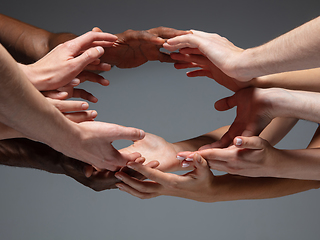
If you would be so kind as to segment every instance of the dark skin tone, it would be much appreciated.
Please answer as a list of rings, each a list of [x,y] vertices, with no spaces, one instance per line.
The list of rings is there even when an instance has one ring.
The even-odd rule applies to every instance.
[[[95,170],[88,164],[66,156],[61,153],[56,151],[47,145],[24,138],[16,138],[12,139],[0,140],[0,164],[10,166],[32,168],[42,170],[56,174],[64,174],[74,179],[80,183],[96,191],[100,191],[117,188],[114,184],[120,181],[113,176],[116,173],[108,170],[99,172]],[[128,168],[124,168],[123,171],[132,176],[142,179],[142,175]],[[151,167],[156,167],[158,163],[152,162],[147,165]]]
[[[159,51],[166,39],[188,33],[188,31],[182,31],[170,28],[163,27],[159,27],[143,31],[128,30],[122,33],[116,34],[119,38],[116,43],[112,48],[106,48],[101,61],[114,65],[120,68],[130,68],[137,67],[149,61],[153,61],[157,60],[161,62],[177,62],[171,59],[170,55],[163,53]],[[4,15],[0,13],[0,42],[10,53],[17,61],[24,63],[31,63],[38,60],[59,44],[77,37],[75,34],[69,33],[52,33],[43,29],[36,27]],[[102,31],[98,28],[95,28],[95,31]]]

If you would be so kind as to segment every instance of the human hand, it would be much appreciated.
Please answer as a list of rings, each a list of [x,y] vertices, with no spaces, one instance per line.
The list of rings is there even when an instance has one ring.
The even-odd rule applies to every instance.
[[[98,82],[103,85],[108,85],[108,81],[103,79],[103,77],[91,72],[83,71],[86,67],[89,70],[99,70],[103,71],[110,70],[111,66],[100,62],[99,58],[103,55],[104,51],[103,47],[108,47],[112,46],[117,37],[111,34],[91,31],[81,36],[57,46],[44,57],[35,63],[34,64],[26,65],[19,64],[19,67],[22,69],[29,79],[38,90],[54,90],[66,85],[77,77],[81,81],[87,80],[95,82]]]
[[[228,147],[236,136],[258,136],[264,128],[269,124],[274,117],[281,116],[281,110],[277,104],[283,102],[289,94],[288,92],[282,89],[274,88],[269,89],[249,88],[245,88],[235,93],[233,96],[221,99],[215,103],[215,108],[220,111],[224,111],[237,106],[237,116],[227,132],[223,136],[220,140],[214,143],[201,147],[200,150],[217,147]]]
[[[163,138],[156,135],[147,132],[145,136],[142,140],[134,141],[133,144],[127,147],[120,150],[119,149],[120,153],[130,153],[139,152],[146,160],[145,164],[151,161],[155,160],[160,163],[157,169],[164,171],[173,171],[180,170],[181,161],[176,159],[176,155],[179,151],[179,147],[174,144],[168,142]]]
[[[229,76],[222,71],[207,58],[199,49],[193,48],[184,48],[179,50],[179,53],[174,53],[176,52],[171,53],[171,58],[178,61],[174,65],[176,69],[197,68],[201,68],[186,73],[188,77],[194,77],[205,76],[214,79],[216,82],[234,92],[252,85],[251,82],[255,80],[246,82],[240,81],[236,79]]]
[[[138,153],[130,153],[132,154],[121,153],[112,146],[113,141],[121,139],[131,140],[133,141],[143,139],[145,134],[144,131],[134,128],[126,127],[114,124],[94,121],[86,121],[74,125],[75,129],[75,134],[69,135],[70,138],[62,142],[55,142],[52,144],[54,149],[56,149],[72,158],[78,159],[91,165],[98,169],[106,169],[114,171],[119,169],[120,167],[125,166],[128,161],[133,161],[142,155]]]
[[[182,31],[170,28],[163,27],[159,27],[143,31],[128,30],[122,33],[115,34],[118,38],[118,39],[111,48],[105,48],[105,52],[101,58],[101,62],[109,63],[109,64],[117,66],[119,68],[132,68],[137,67],[149,61],[153,61],[157,60],[161,62],[176,62],[171,59],[170,55],[166,53],[160,51],[160,49],[165,42],[165,39],[170,38],[184,34],[189,33],[186,31]],[[95,28],[92,30],[97,32],[102,31],[98,28]]]
[[[173,51],[185,48],[196,48],[202,53],[216,66],[223,72],[230,77],[245,82],[251,80],[251,78],[248,78],[241,75],[237,69],[238,62],[241,61],[241,54],[244,50],[236,46],[227,39],[217,34],[213,34],[194,30],[190,31],[194,34],[189,34],[176,37],[168,40],[163,46],[166,50]]]
[[[66,117],[70,120],[74,122],[78,123],[86,121],[91,121],[95,119],[98,113],[94,110],[87,110],[89,106],[87,102],[80,101],[62,100],[47,98],[46,99],[54,106]]]
[[[146,180],[144,181],[133,178],[122,172],[116,173],[115,176],[123,182],[115,184],[119,189],[142,199],[146,199],[156,197],[162,195],[181,197],[203,202],[212,202],[215,195],[215,177],[209,168],[206,161],[198,154],[195,154],[194,158],[195,164],[195,168],[194,170],[183,175],[182,176],[170,173],[164,173],[157,169],[153,169],[138,163],[132,162],[128,163],[128,166],[138,172],[139,172],[152,181]]]
[[[267,141],[257,136],[247,137],[240,136],[233,139],[233,145],[226,148],[215,148],[197,151],[196,153],[201,155],[208,163],[211,169],[212,169],[238,175],[252,177],[258,177],[275,176],[276,169],[275,168],[277,160],[277,154],[279,154],[279,150],[270,145]],[[179,153],[179,157],[186,159],[192,159],[195,153],[187,152]],[[188,161],[184,160],[184,162],[189,163]]]

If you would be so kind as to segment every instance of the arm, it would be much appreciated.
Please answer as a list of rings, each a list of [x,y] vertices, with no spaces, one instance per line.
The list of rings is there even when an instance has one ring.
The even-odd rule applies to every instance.
[[[128,139],[135,140],[143,138],[144,132],[137,129],[127,128],[113,124],[102,123],[98,122],[84,122],[77,124],[70,121],[62,115],[59,111],[46,101],[44,97],[35,89],[18,67],[17,64],[1,45],[0,47],[0,57],[1,67],[0,71],[1,79],[0,106],[0,121],[5,124],[15,129],[28,137],[45,143],[57,150],[69,156],[86,162],[99,168],[108,168],[113,171],[119,166],[123,166],[126,162],[136,158],[137,154],[129,156],[122,155],[110,144],[117,139]]]
[[[211,34],[199,31],[192,30],[193,34],[189,34],[184,36],[180,36],[168,40],[164,47],[171,51],[183,48],[195,48],[200,50],[209,60],[226,74],[241,81],[245,82],[257,77],[282,72],[314,68],[319,67],[319,47],[320,39],[317,33],[320,28],[320,17],[315,19],[271,41],[261,46],[254,48],[244,50],[235,46],[227,39],[222,37],[217,34]]]
[[[128,166],[142,174],[151,181],[147,180],[143,181],[130,177],[125,173],[121,172],[116,173],[116,177],[123,182],[115,184],[121,190],[127,192],[137,197],[144,199],[155,197],[162,195],[181,197],[203,202],[212,202],[238,200],[251,199],[260,199],[280,197],[312,189],[316,189],[320,187],[320,181],[312,181],[288,179],[270,178],[252,178],[235,176],[227,174],[220,176],[214,176],[210,170],[206,161],[198,154],[194,154],[195,170],[181,176],[169,173],[164,173],[157,169],[153,169],[138,163],[129,163]]]
[[[17,61],[25,63],[31,63],[37,61],[45,55],[51,50],[59,44],[72,39],[76,37],[76,35],[69,33],[52,33],[20,21],[4,15],[0,13],[0,42],[10,53]]]
[[[221,99],[215,103],[215,108],[220,111],[224,111],[237,106],[237,114],[235,119],[227,133],[222,138],[220,141],[210,146],[206,146],[206,148],[215,147],[226,147],[231,143],[236,136],[258,136],[264,128],[276,117],[304,119],[316,122],[320,122],[320,116],[318,113],[318,102],[320,99],[320,94],[318,93],[298,91],[275,88],[266,89],[250,88],[238,90],[233,96]]]

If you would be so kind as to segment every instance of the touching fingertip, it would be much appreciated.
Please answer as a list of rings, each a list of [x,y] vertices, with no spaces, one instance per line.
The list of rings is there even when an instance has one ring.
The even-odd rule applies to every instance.
[[[98,113],[96,112],[98,111],[93,110],[91,113],[91,117],[94,118],[96,118]]]
[[[180,161],[182,161],[186,159],[182,156],[178,156],[180,155],[176,156],[176,159]]]
[[[241,146],[243,142],[244,141],[240,138],[235,138],[235,145],[237,146]]]
[[[182,164],[182,168],[186,168],[190,166],[190,164],[186,162],[183,162]]]
[[[100,54],[104,53],[104,49],[100,46],[96,47],[96,48]]]

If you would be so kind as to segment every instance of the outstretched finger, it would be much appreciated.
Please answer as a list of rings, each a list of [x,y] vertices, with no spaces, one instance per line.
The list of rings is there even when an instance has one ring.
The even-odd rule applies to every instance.
[[[230,109],[236,106],[237,104],[237,102],[235,100],[235,95],[228,97],[220,99],[221,100],[216,101],[214,106],[216,110],[221,111],[225,111]]]
[[[256,136],[248,137],[239,136],[239,137],[234,138],[233,142],[235,146],[240,147],[238,148],[256,149],[263,149],[265,146],[266,142],[265,140],[261,138]]]
[[[82,71],[77,77],[80,81],[82,83],[86,81],[95,82],[100,84],[104,86],[108,86],[110,83],[109,81],[100,75],[89,71]]]
[[[145,133],[143,130],[135,128],[130,127],[126,127],[114,124],[113,129],[113,131],[109,133],[110,138],[111,138],[114,140],[118,140],[122,139],[134,141],[143,139],[145,137]]]
[[[83,89],[76,89],[76,87],[73,91],[73,96],[68,96],[70,97],[79,98],[90,101],[91,102],[95,103],[99,100],[97,98],[90,93]]]
[[[68,118],[70,120],[76,123],[78,123],[88,121],[93,121],[97,116],[97,112],[94,110],[90,110],[88,111],[76,112],[68,113],[64,113],[64,116]]]

